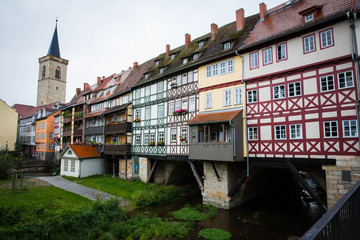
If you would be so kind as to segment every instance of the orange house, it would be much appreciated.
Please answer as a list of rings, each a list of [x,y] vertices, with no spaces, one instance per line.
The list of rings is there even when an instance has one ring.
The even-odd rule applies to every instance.
[[[60,111],[55,111],[57,112],[50,113],[50,115],[38,118],[36,122],[35,142],[36,144],[36,158],[42,160],[50,160],[54,158],[55,156],[55,150],[54,129],[54,118],[59,112]]]

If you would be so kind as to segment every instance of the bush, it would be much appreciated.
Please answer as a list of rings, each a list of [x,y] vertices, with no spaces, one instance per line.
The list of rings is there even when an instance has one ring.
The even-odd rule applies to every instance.
[[[174,186],[160,186],[153,184],[155,185],[151,185],[146,189],[142,189],[137,191],[132,194],[132,199],[135,203],[137,206],[141,206],[160,205],[170,202],[181,196],[182,192],[180,189]]]
[[[12,167],[13,169],[13,158],[11,154],[5,154],[5,151],[0,151],[0,179],[9,179],[10,177],[9,171]]]
[[[199,232],[198,235],[206,239],[213,240],[227,240],[231,238],[231,233],[225,231],[220,229],[215,228],[212,228],[208,229],[204,229]]]
[[[207,217],[207,215],[199,210],[195,208],[190,207],[190,205],[186,205],[185,207],[177,211],[171,212],[170,214],[179,220],[190,221],[205,220]]]

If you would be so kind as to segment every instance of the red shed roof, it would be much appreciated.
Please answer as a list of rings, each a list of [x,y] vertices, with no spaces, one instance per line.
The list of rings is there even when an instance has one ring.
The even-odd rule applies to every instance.
[[[95,147],[94,147],[90,145],[68,145],[73,151],[77,156],[79,158],[85,158],[98,157],[99,155]]]
[[[189,125],[193,125],[205,123],[209,123],[224,122],[232,120],[240,113],[241,113],[242,110],[237,110],[239,111],[220,112],[212,113],[207,113],[199,114],[197,115],[188,122]]]

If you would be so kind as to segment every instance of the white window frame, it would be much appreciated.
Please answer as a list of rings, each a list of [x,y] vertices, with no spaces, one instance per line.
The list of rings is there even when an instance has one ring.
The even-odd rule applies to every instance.
[[[159,132],[158,135],[158,142],[164,142],[165,144],[165,133],[163,132]]]
[[[230,49],[231,47],[231,43],[230,42],[226,42],[225,44],[224,42],[224,50]]]
[[[236,87],[238,88],[234,88],[234,100],[233,104],[235,105],[242,104],[242,87]]]
[[[212,92],[208,92],[210,93],[205,93],[205,109],[209,109],[212,108]]]
[[[335,84],[334,75],[329,75],[325,76],[321,76],[320,79],[320,84],[321,92],[323,92],[334,91],[335,89]],[[326,87],[326,90],[323,90],[323,86]],[[331,81],[332,81],[332,85],[328,83]],[[329,86],[332,86],[332,89],[329,89]],[[323,85],[324,82],[327,85]],[[331,78],[331,79],[328,78],[332,77]]]
[[[248,137],[249,139],[247,140],[251,141],[255,141],[258,140],[259,135],[258,134],[258,127],[249,127],[248,130]]]
[[[286,134],[286,125],[276,125],[274,130],[275,130],[274,134],[275,136],[275,140],[285,140],[287,139]]]
[[[290,139],[301,139],[303,138],[302,133],[302,124],[290,124],[289,128],[290,130]],[[294,136],[293,134],[293,129],[295,134]]]
[[[136,135],[135,138],[135,145],[141,145],[141,135]]]
[[[288,97],[295,97],[300,96],[302,95],[301,90],[301,83],[299,80],[298,82],[294,82],[288,83]]]
[[[304,51],[305,55],[307,53],[314,52],[316,50],[315,39],[315,35],[313,34],[308,36],[307,36],[303,38],[303,43]]]
[[[189,111],[191,112],[195,111],[195,105],[196,101],[195,103],[195,98],[189,98]]]
[[[342,121],[343,131],[343,137],[350,138],[358,137],[358,131],[357,120],[355,119],[351,119],[353,120],[344,120]],[[354,130],[354,135],[353,133]],[[346,126],[347,125],[349,126]]]
[[[259,54],[258,52],[254,52],[250,54],[250,69],[254,69],[259,67]]]
[[[286,97],[285,86],[286,85],[275,85],[277,86],[273,86],[273,99],[275,100],[282,99]]]
[[[210,65],[206,67],[206,77],[211,77],[212,75],[212,66]]]
[[[266,65],[272,64],[272,48],[266,48],[268,49],[264,49],[263,52],[263,63],[264,67]]]
[[[181,107],[182,101],[181,100],[177,100],[175,103],[175,111],[176,111],[180,110],[182,106]]]
[[[164,91],[164,82],[162,81],[160,82],[157,83],[158,90],[157,88],[158,92],[159,93],[160,93]]]
[[[309,13],[304,15],[304,21],[307,22],[305,23],[310,22],[314,20],[313,16],[313,12]]]
[[[339,137],[338,130],[338,125],[337,121],[325,121],[324,120],[323,125],[324,138],[337,138]],[[332,129],[334,126],[335,128],[336,126],[336,136],[334,133]],[[325,128],[330,127],[331,129],[330,131],[325,130],[327,129]],[[327,133],[329,133],[328,137],[327,134]],[[328,125],[330,126],[327,126]]]
[[[332,29],[329,29],[322,31],[319,33],[320,37],[320,43],[321,49],[324,49],[330,47],[334,45],[333,32],[333,30]]]
[[[171,142],[176,142],[177,140],[177,129],[176,128],[172,128],[171,131],[171,135],[170,136]]]
[[[233,59],[229,59],[228,61],[227,59],[227,73],[231,73],[234,72],[234,60]]]
[[[145,89],[145,96],[150,96],[151,94],[151,87],[150,86],[146,86]]]
[[[150,120],[151,118],[151,107],[146,107],[145,110],[145,120]]]
[[[257,90],[255,89],[253,90],[248,90],[247,93],[247,103],[256,103],[257,101]]]
[[[220,75],[222,75],[226,73],[226,62],[224,61],[219,63],[220,67]]]
[[[144,134],[143,145],[148,145],[149,143],[149,134],[147,133]]]
[[[287,60],[287,44],[286,42],[284,43],[278,44],[276,47],[277,53],[276,51],[277,59],[278,62],[281,61]]]
[[[188,82],[190,83],[194,81],[193,74],[193,72],[191,71],[189,72],[188,73]]]
[[[232,93],[231,89],[225,89],[223,92],[223,105],[224,107],[229,106],[231,106],[232,103],[231,98],[231,91]]]
[[[122,100],[122,104],[126,104],[129,103],[129,95],[125,95],[127,96],[123,96]]]
[[[159,104],[161,105],[158,105],[157,115],[159,115],[156,117],[160,118],[164,118],[165,114],[164,109],[165,109],[163,104]]]
[[[342,89],[354,87],[353,74],[353,72],[351,71],[346,71],[344,72],[338,73],[337,78],[338,76],[338,83],[339,89]],[[352,81],[349,81],[348,77],[352,78],[350,80]],[[348,73],[350,73],[350,76],[347,76]],[[344,74],[344,76],[343,77],[339,75],[341,75]],[[342,84],[341,81],[344,81]],[[351,84],[351,85],[349,84],[350,82]]]

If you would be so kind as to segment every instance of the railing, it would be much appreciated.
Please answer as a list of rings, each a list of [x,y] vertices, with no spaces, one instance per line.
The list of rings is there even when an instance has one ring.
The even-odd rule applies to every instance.
[[[125,155],[130,154],[131,150],[131,144],[127,143],[128,144],[122,144],[118,145],[112,144],[105,144],[104,149],[104,153],[106,154],[121,155]]]
[[[97,127],[91,127],[85,128],[85,135],[101,134],[103,134],[103,126],[99,126]]]
[[[72,120],[72,116],[71,115],[67,117],[64,117],[63,122],[65,123],[73,121]]]
[[[359,226],[360,222],[360,180],[325,214],[313,226],[299,239],[302,240],[318,239],[335,240],[347,240],[360,239],[360,230]]]
[[[114,134],[130,132],[132,131],[132,123],[128,122],[123,122],[125,123],[121,123],[112,125],[107,125],[105,128],[105,133],[108,134]]]
[[[82,131],[84,130],[80,129],[75,129],[74,132],[74,136],[82,136]]]
[[[64,130],[63,132],[63,136],[71,136],[71,130]]]
[[[200,143],[190,144],[189,151],[189,159],[206,160],[228,161],[230,162],[234,161],[234,146],[232,142],[202,142]]]

